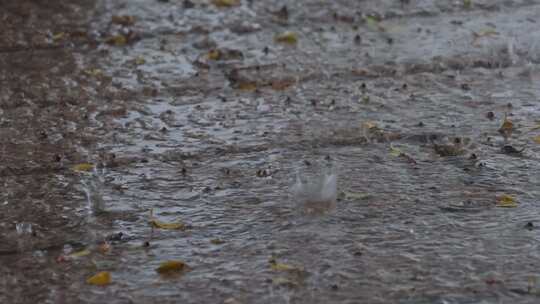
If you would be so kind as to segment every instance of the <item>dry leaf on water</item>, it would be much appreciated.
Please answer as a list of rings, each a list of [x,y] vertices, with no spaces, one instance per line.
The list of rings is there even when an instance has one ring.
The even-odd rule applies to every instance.
[[[215,6],[220,7],[231,7],[236,6],[240,4],[240,0],[213,0],[212,2]]]
[[[186,269],[186,265],[183,261],[175,260],[170,260],[162,263],[160,265],[156,270],[159,274],[173,274],[178,273]]]
[[[275,41],[281,43],[291,44],[295,44],[298,42],[298,38],[296,33],[290,31],[286,31],[286,32],[279,34],[276,36],[275,37]]]
[[[93,285],[102,286],[107,285],[111,283],[111,276],[110,272],[106,271],[102,271],[87,279],[87,283]]]
[[[111,21],[113,24],[117,24],[125,26],[129,26],[134,24],[135,23],[135,19],[133,16],[127,15],[117,16],[119,15],[113,15],[111,19]]]
[[[279,271],[296,272],[300,272],[304,270],[301,268],[287,264],[278,262],[274,259],[270,259],[269,261],[271,269],[275,271]]]
[[[533,138],[533,140],[534,142],[538,144],[540,144],[540,135],[536,136]]]
[[[80,163],[82,164],[78,164],[72,167],[72,170],[78,172],[86,172],[91,171],[94,167],[94,165],[90,163]]]
[[[161,221],[157,219],[153,216],[153,210],[150,210],[150,218],[149,222],[152,227],[161,229],[176,230],[182,230],[186,229],[186,225],[184,223],[180,222],[173,222],[169,223]]]
[[[516,201],[512,196],[505,194],[503,194],[497,198],[497,202],[496,206],[498,207],[505,208],[514,208],[518,206],[517,202]]]

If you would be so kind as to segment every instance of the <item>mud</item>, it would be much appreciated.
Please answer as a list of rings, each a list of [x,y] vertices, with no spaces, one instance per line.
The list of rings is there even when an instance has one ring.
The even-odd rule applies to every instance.
[[[281,2],[245,1],[228,9],[206,1],[51,1],[41,5],[39,1],[0,1],[0,185],[0,302],[5,303],[414,303],[538,303],[537,270],[540,265],[537,202],[539,195],[539,107],[540,51],[538,26],[540,1],[378,1],[309,1]],[[321,178],[322,168],[332,168],[337,177],[338,200],[311,215],[293,191],[297,175],[311,182]],[[164,260],[184,260],[189,269],[173,277],[159,275],[155,270]],[[169,230],[150,227],[150,210],[160,221],[186,223],[186,230]],[[103,287],[88,285],[85,280],[99,271],[110,271],[113,283]],[[515,199],[517,206],[502,209],[496,205],[505,194]],[[277,42],[275,36],[290,31],[296,35],[296,43]],[[73,167],[84,162],[96,165],[92,172],[76,172]],[[505,117],[513,123],[512,130],[501,129]],[[295,267],[284,271],[279,262]],[[73,257],[86,248],[90,254]]]

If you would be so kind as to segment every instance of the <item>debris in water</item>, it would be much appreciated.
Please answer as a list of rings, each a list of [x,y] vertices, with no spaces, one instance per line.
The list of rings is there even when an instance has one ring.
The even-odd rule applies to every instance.
[[[134,24],[135,23],[135,19],[133,16],[127,15],[120,15],[122,16],[117,15],[113,15],[111,19],[112,24],[116,24],[124,26],[130,26]]]
[[[526,149],[524,148],[520,149],[522,150],[517,150],[516,148],[511,145],[506,145],[501,148],[501,151],[506,154],[520,154]]]
[[[111,283],[111,276],[110,272],[106,271],[102,271],[87,279],[87,283],[92,285],[103,286],[107,285]]]
[[[186,265],[183,261],[175,260],[170,260],[160,264],[160,266],[155,270],[160,274],[165,275],[176,274],[186,269]]]
[[[284,32],[275,36],[275,41],[280,43],[284,43],[294,45],[292,44],[297,44],[298,40],[297,34],[293,32],[289,31],[285,31],[287,32]]]
[[[231,7],[236,6],[240,4],[240,0],[213,0],[212,2],[215,6],[220,7]]]
[[[498,131],[504,138],[506,140],[511,136],[514,129],[513,127],[513,123],[509,120],[506,113],[505,114],[504,120]]]
[[[174,222],[168,223],[161,221],[157,219],[153,216],[153,210],[154,209],[150,210],[150,218],[149,222],[152,227],[161,229],[174,230],[184,230],[187,228],[185,224],[181,222]]]
[[[518,204],[515,199],[515,198],[509,195],[505,194],[503,194],[497,198],[497,202],[496,206],[498,207],[505,208],[514,208],[518,206]]]
[[[94,166],[93,164],[89,163],[80,163],[82,164],[78,164],[72,167],[72,170],[78,172],[87,172],[93,170]]]

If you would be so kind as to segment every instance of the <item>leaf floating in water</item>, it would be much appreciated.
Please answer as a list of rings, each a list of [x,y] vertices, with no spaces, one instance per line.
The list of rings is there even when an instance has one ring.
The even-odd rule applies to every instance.
[[[88,172],[94,169],[94,165],[90,163],[80,163],[82,164],[78,164],[72,167],[72,170],[78,172]]]
[[[128,40],[124,35],[119,34],[117,35],[111,36],[106,39],[105,42],[108,44],[118,46],[124,46],[127,44]]]
[[[516,201],[512,196],[505,194],[503,194],[497,198],[497,202],[496,206],[498,207],[505,208],[514,208],[518,206],[517,202]]]
[[[403,152],[399,149],[392,146],[390,148],[390,155],[395,156],[393,157],[397,157],[401,156]]]
[[[74,259],[86,256],[90,254],[91,253],[90,250],[86,249],[72,253],[67,256],[67,258],[72,259]]]
[[[119,15],[113,15],[111,19],[111,21],[113,24],[117,24],[125,26],[129,26],[134,24],[135,23],[135,19],[133,16],[127,15],[117,16]]]
[[[240,4],[240,0],[213,0],[212,2],[215,6],[220,7],[231,7],[236,6]]]
[[[237,84],[236,88],[243,91],[253,91],[257,89],[257,86],[255,82],[241,82]]]
[[[287,264],[277,262],[275,259],[270,259],[269,261],[271,269],[275,271],[279,271],[296,272],[300,272],[304,270],[301,268]]]
[[[134,62],[135,62],[136,65],[142,65],[146,63],[146,61],[144,57],[140,56],[136,57]]]
[[[52,40],[56,42],[64,39],[66,35],[67,34],[63,32],[59,32],[61,33],[58,33],[52,36]]]
[[[219,60],[221,58],[221,54],[220,50],[216,49],[214,49],[209,51],[207,56],[209,60]]]
[[[533,138],[533,140],[534,142],[538,144],[540,144],[540,135],[536,136]]]
[[[463,0],[463,7],[467,9],[470,9],[472,6],[472,0]]]
[[[503,123],[499,129],[498,132],[503,135],[504,138],[510,137],[514,129],[513,127],[513,123],[507,118],[506,113],[504,119]]]
[[[211,243],[215,245],[219,245],[224,243],[226,242],[221,239],[217,238],[210,240]]]
[[[289,31],[286,31],[286,32],[279,34],[275,37],[275,41],[280,43],[293,44],[297,44],[298,40],[297,34],[293,32]]]
[[[369,198],[372,196],[368,193],[358,192],[351,192],[345,191],[341,193],[342,198],[346,199],[347,200],[364,200]]]
[[[102,271],[87,279],[87,283],[93,285],[102,286],[107,285],[111,283],[111,276],[110,272],[106,271]]]
[[[173,274],[178,273],[186,269],[186,265],[183,261],[175,260],[170,260],[160,264],[160,265],[156,270],[159,274],[163,274],[164,275],[169,274]]]
[[[101,69],[87,69],[83,71],[83,73],[89,76],[98,77],[103,75],[103,73]]]
[[[176,222],[168,223],[160,221],[156,219],[152,219],[151,218],[150,223],[153,227],[161,229],[176,230],[184,230],[186,227],[186,225],[180,222]]]
[[[150,210],[150,218],[149,222],[152,227],[161,229],[176,230],[185,230],[187,226],[183,223],[179,222],[175,222],[167,223],[159,220],[153,217],[153,210]]]
[[[272,279],[272,284],[278,286],[293,288],[298,286],[298,283],[293,281],[293,280],[283,277],[277,277]]]

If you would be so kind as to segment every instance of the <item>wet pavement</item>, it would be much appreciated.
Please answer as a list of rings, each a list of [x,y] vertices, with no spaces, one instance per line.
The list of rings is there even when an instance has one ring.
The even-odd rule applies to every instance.
[[[538,303],[540,295],[537,270],[540,266],[538,218],[540,139],[540,88],[539,1],[310,1],[278,2],[216,0],[212,1],[79,1],[49,3],[0,1],[0,184],[0,302],[5,303],[407,303]],[[182,260],[186,266],[172,276],[155,271],[166,260]],[[105,286],[93,286],[86,279],[101,271],[109,271],[112,281]],[[337,177],[337,192],[333,194],[331,178]],[[305,184],[309,193],[296,190]]]

